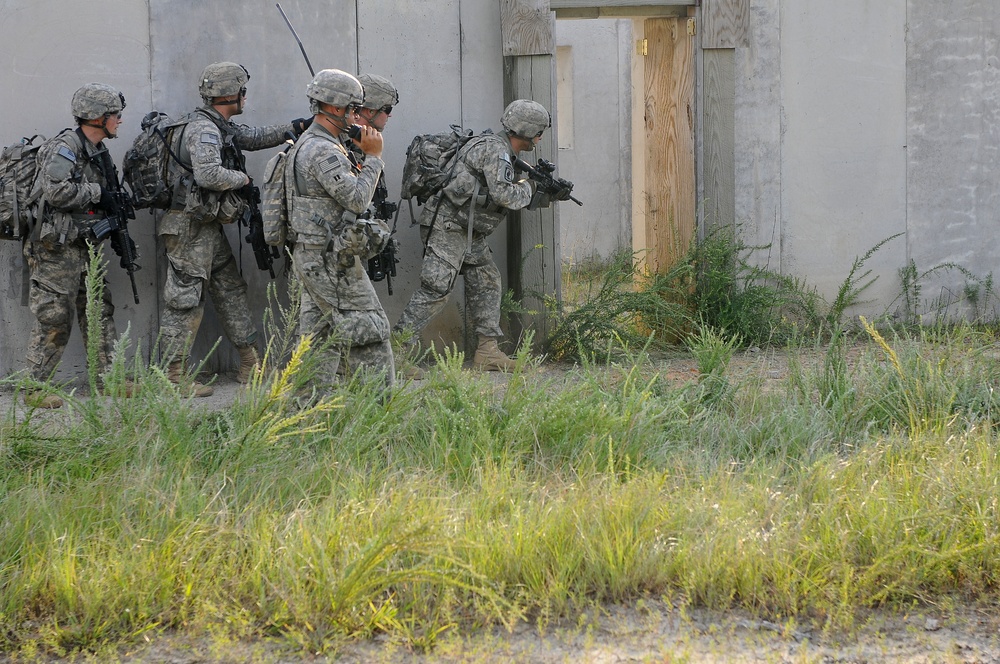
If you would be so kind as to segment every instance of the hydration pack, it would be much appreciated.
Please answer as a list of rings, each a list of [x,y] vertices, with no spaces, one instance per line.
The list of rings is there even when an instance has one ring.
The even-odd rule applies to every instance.
[[[32,191],[37,169],[37,152],[46,139],[38,134],[28,138],[23,138],[18,142],[3,148],[0,158],[0,239],[17,240],[23,241],[30,233],[34,224],[36,212],[35,205],[38,193]]]
[[[291,140],[286,140],[284,148],[273,156],[266,165],[261,190],[261,210],[264,240],[269,246],[283,247],[287,244],[294,244],[295,236],[290,226],[290,212],[288,207],[287,166],[290,159],[294,159],[293,147],[295,143]]]

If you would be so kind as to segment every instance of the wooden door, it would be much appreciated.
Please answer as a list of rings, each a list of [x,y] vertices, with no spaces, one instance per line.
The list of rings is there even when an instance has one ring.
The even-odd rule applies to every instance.
[[[645,166],[645,242],[647,267],[654,273],[665,272],[686,254],[695,235],[696,226],[694,140],[694,76],[693,37],[688,35],[688,18],[657,18],[644,20],[645,52],[644,74]]]

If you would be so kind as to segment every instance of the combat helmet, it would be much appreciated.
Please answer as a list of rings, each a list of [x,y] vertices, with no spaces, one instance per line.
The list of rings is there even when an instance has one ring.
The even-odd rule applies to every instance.
[[[324,103],[338,107],[345,107],[351,105],[360,106],[364,101],[365,92],[363,86],[359,80],[349,73],[338,69],[325,69],[316,73],[312,81],[307,85],[306,94],[311,101],[311,111],[315,113],[318,109],[318,103]]]
[[[382,76],[369,74],[363,74],[357,77],[364,90],[363,108],[380,110],[388,107],[390,108],[398,104],[399,100],[398,92],[389,80]]]
[[[532,100],[520,99],[512,102],[506,107],[500,120],[501,124],[508,133],[527,140],[532,139],[551,126],[551,118],[547,110],[540,104]]]
[[[202,73],[199,85],[199,92],[205,102],[210,103],[212,99],[236,95],[243,91],[250,77],[246,68],[241,64],[230,62],[217,62],[207,66]]]
[[[121,112],[126,106],[125,99],[122,93],[113,87],[99,83],[88,83],[75,91],[71,101],[71,110],[74,118],[82,120],[93,120],[107,115]]]

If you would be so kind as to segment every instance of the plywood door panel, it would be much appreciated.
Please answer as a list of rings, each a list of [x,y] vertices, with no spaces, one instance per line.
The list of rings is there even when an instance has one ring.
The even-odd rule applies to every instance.
[[[692,37],[687,35],[687,19],[662,18],[645,20],[644,29],[648,46],[645,68],[646,200],[646,242],[648,267],[655,272],[666,271],[686,254],[694,235],[695,221],[694,118],[693,114],[694,70]]]

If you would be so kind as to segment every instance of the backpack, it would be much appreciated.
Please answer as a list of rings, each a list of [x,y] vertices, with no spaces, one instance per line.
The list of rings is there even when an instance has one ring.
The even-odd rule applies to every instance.
[[[406,152],[400,192],[401,198],[408,200],[416,198],[418,204],[422,205],[445,186],[451,178],[456,162],[455,158],[462,147],[475,136],[471,130],[464,130],[458,125],[450,125],[451,131],[440,133],[419,135],[413,138]]]
[[[3,148],[0,154],[0,239],[23,240],[31,232],[36,214],[34,207],[38,194],[31,195],[37,169],[37,152],[46,139],[38,134]],[[36,137],[41,140],[35,142]]]
[[[170,206],[173,196],[169,167],[171,158],[191,173],[191,168],[183,163],[171,147],[176,129],[184,127],[188,122],[188,118],[175,121],[160,111],[150,111],[141,122],[141,132],[134,140],[132,146],[125,154],[122,169],[124,179],[132,193],[134,207],[140,209],[147,208],[165,210]]]
[[[287,201],[286,178],[286,169],[289,159],[295,159],[291,151],[295,142],[287,139],[285,148],[274,155],[268,162],[265,168],[261,190],[261,210],[264,240],[269,246],[283,247],[288,243],[295,243],[295,237],[289,223],[289,213]]]

